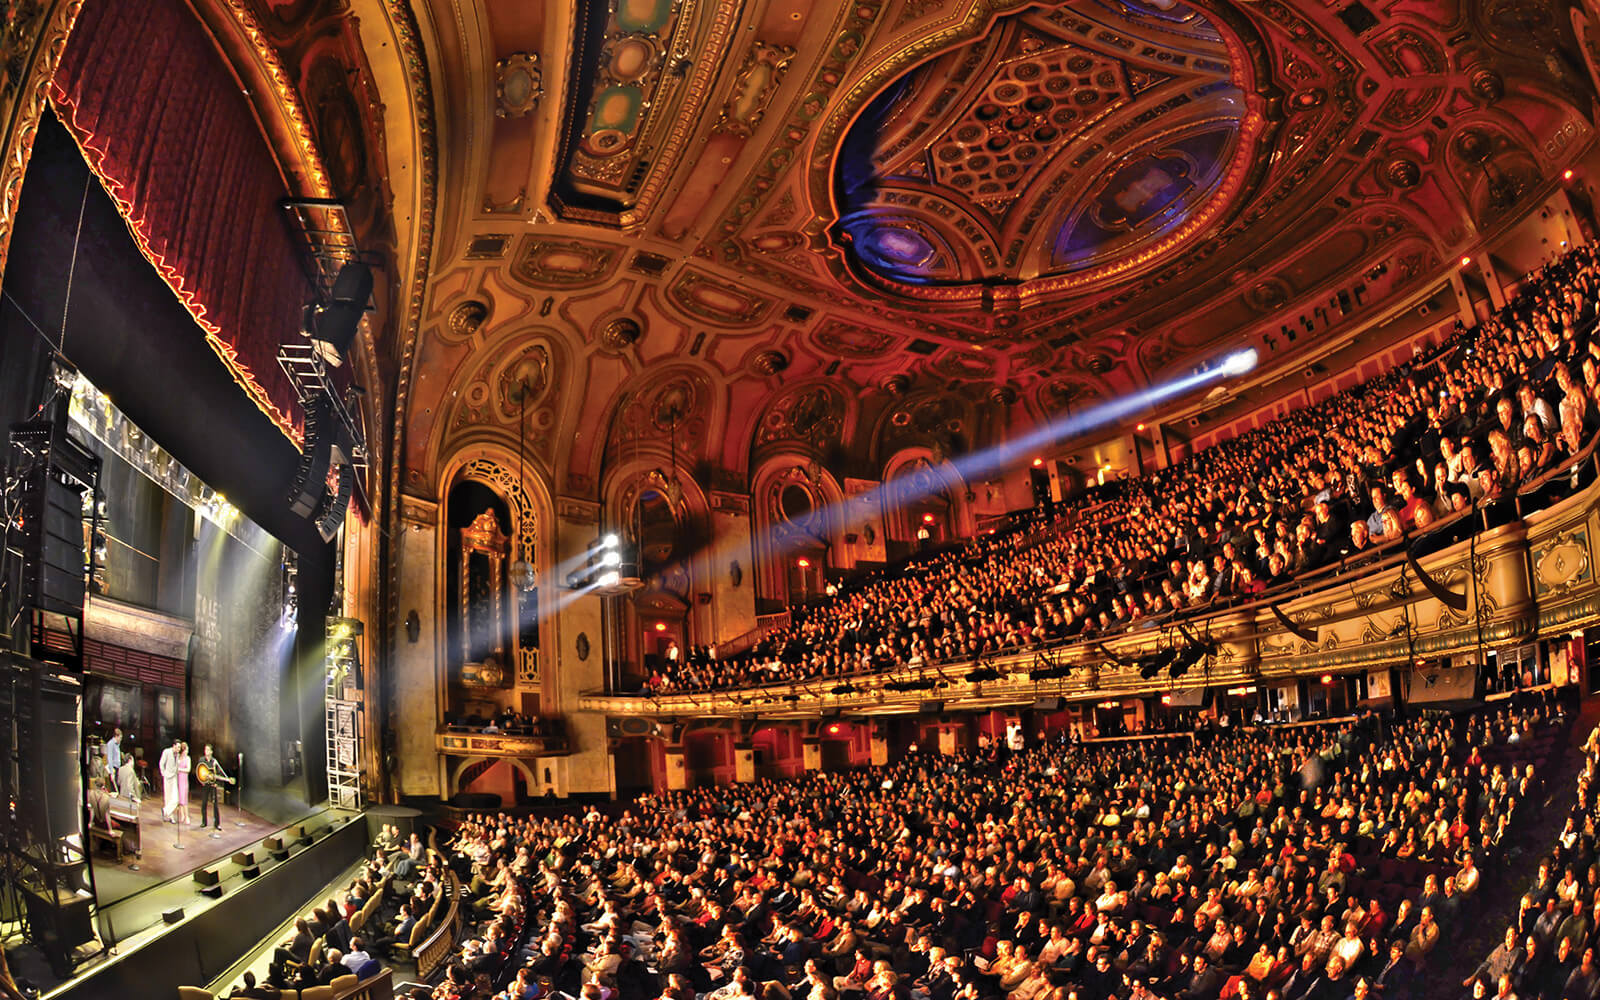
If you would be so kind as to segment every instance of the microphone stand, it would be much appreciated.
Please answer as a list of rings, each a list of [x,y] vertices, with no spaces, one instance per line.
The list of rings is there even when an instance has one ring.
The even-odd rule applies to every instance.
[[[243,752],[237,754],[235,777],[235,807],[236,815],[234,823],[237,828],[243,828],[248,825],[242,818],[242,790]]]

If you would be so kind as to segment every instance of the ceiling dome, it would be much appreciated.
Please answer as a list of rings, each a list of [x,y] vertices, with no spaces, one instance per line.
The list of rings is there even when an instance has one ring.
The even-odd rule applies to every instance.
[[[838,233],[854,263],[880,280],[907,285],[1009,283],[1063,275],[1088,280],[1159,260],[1207,226],[1238,188],[1249,153],[1240,44],[1211,17],[1186,3],[1078,0],[1048,11],[1033,10],[998,21],[984,37],[917,66],[889,85],[852,126],[836,163],[834,179],[840,214]]]

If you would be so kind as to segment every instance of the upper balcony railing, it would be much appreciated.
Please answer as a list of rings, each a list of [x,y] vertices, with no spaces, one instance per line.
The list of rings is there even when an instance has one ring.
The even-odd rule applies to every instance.
[[[946,712],[1022,704],[1046,697],[1103,697],[1195,686],[1230,685],[1312,674],[1373,669],[1497,647],[1567,632],[1600,619],[1600,585],[1594,573],[1594,540],[1600,537],[1599,437],[1576,455],[1508,497],[1470,508],[1368,553],[1319,567],[1260,597],[1189,608],[1177,616],[1142,619],[1118,630],[971,660],[907,665],[888,671],[723,690],[658,694],[590,692],[580,696],[579,708],[616,714],[667,716],[734,715],[746,713],[812,715],[832,709],[885,714],[915,711],[924,701],[942,701]],[[1215,648],[1175,677],[1159,655],[1174,648]]]

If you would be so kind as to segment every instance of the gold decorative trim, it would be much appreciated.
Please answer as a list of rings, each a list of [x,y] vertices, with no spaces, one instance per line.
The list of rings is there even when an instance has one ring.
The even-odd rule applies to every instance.
[[[55,4],[41,19],[44,26],[35,41],[18,47],[30,54],[21,60],[22,81],[14,95],[0,94],[0,102],[9,101],[9,107],[0,107],[5,118],[0,136],[3,140],[3,157],[0,161],[0,273],[4,270],[21,190],[37,132],[38,124],[49,97],[49,86],[58,66],[72,28],[82,7],[82,0],[66,0]]]
[[[437,192],[437,153],[432,88],[414,11],[406,0],[385,0],[400,59],[410,84],[417,132],[417,174],[416,245],[414,249],[414,271],[408,300],[403,307],[403,324],[398,308],[392,325],[393,335],[401,341],[398,371],[395,379],[394,416],[388,459],[389,480],[384,518],[393,534],[400,529],[400,502],[405,461],[404,443],[408,409],[434,241]],[[388,562],[386,617],[391,626],[399,621],[399,606],[401,559],[391,558]],[[389,628],[391,655],[398,640],[393,627]]]

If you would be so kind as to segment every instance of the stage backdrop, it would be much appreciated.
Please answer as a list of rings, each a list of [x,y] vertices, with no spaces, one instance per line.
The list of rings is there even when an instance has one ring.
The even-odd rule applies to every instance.
[[[190,688],[192,742],[198,750],[207,740],[216,744],[227,771],[242,782],[244,807],[266,817],[286,820],[304,812],[305,804],[294,761],[298,732],[290,676],[295,643],[294,622],[283,615],[282,546],[264,535],[249,545],[202,518],[196,544],[195,638],[192,646]],[[237,753],[244,753],[243,774],[237,774]],[[290,718],[286,719],[282,706],[289,705]]]

